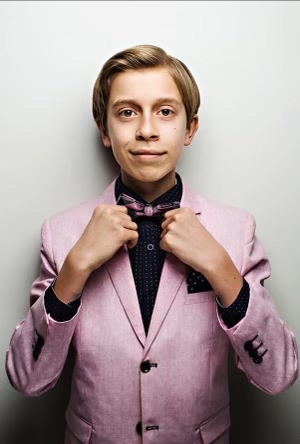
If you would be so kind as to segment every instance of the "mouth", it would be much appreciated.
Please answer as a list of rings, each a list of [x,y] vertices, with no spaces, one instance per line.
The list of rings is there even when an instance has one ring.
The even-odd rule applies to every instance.
[[[138,150],[136,151],[131,152],[131,153],[133,156],[141,159],[155,159],[160,157],[167,153],[163,152],[160,152],[155,150]]]

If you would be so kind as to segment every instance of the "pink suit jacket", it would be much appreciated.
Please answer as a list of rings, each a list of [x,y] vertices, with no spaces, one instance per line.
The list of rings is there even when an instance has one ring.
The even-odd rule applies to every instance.
[[[192,208],[199,216],[199,220],[225,248],[250,286],[250,300],[246,316],[233,328],[227,328],[218,315],[214,291],[205,291],[191,294],[187,292],[186,280],[188,267],[171,254],[167,253],[148,335],[145,334],[128,254],[126,247],[121,248],[111,260],[92,274],[84,288],[81,305],[77,314],[68,322],[55,322],[45,311],[43,294],[57,275],[69,251],[80,237],[96,206],[102,203],[115,204],[114,181],[97,200],[63,211],[44,222],[42,229],[42,263],[40,275],[32,287],[31,308],[27,316],[15,329],[7,355],[6,368],[11,383],[18,390],[30,396],[38,396],[53,387],[61,374],[71,342],[76,354],[70,400],[66,414],[66,444],[228,444],[230,421],[227,376],[227,355],[230,342],[235,350],[237,366],[245,372],[251,383],[267,393],[276,394],[291,386],[297,377],[297,348],[293,334],[280,318],[268,292],[261,284],[270,274],[269,263],[261,246],[255,235],[255,224],[252,216],[238,209],[216,203],[195,194],[185,186],[181,206]],[[262,353],[266,350],[261,363],[255,363],[244,345],[249,342]],[[33,356],[33,347],[40,334],[40,352],[37,360]]]

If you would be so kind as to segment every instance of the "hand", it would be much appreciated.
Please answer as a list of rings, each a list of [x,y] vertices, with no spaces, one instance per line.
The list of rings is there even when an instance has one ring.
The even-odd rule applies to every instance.
[[[191,209],[187,208],[179,208],[165,213],[165,219],[161,226],[163,230],[161,236],[160,245],[162,249],[171,253],[178,257],[180,260],[203,274],[210,283],[223,306],[228,306],[233,302],[242,287],[242,278],[225,249],[220,245],[210,232],[205,229]]]
[[[98,268],[115,254],[119,248],[125,244],[130,248],[134,247],[137,243],[138,239],[137,225],[128,214],[128,210],[125,206],[115,205],[108,205],[104,204],[99,206],[95,209],[91,219],[81,237],[71,251],[70,254],[80,267],[91,272]]]
[[[160,244],[161,248],[177,256],[180,260],[198,271],[203,272],[210,268],[222,251],[222,247],[204,227],[199,221],[194,212],[188,208],[179,208],[165,213],[165,219],[161,226],[163,230],[161,236],[161,240]]]
[[[92,217],[79,240],[71,250],[68,255],[64,263],[55,283],[55,291],[57,295],[63,302],[67,303],[77,298],[81,292],[90,274],[106,262],[116,253],[119,248],[125,244],[130,248],[134,247],[138,241],[137,225],[128,214],[128,210],[125,206],[104,204],[98,206],[94,211]]]

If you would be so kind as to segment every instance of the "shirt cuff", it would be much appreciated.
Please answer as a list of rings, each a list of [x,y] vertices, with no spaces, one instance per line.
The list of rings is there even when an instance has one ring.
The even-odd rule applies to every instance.
[[[222,307],[217,297],[216,299],[218,304],[218,309],[222,319],[228,328],[232,328],[234,326],[243,319],[246,314],[248,306],[250,295],[250,290],[248,282],[243,278],[243,285],[237,297],[233,303],[228,307]]]
[[[51,317],[53,319],[58,322],[65,322],[70,320],[76,315],[78,310],[81,303],[81,295],[75,300],[67,304],[66,304],[59,299],[55,293],[54,289],[55,279],[52,284],[48,287],[45,293],[44,300],[45,307],[46,311]]]

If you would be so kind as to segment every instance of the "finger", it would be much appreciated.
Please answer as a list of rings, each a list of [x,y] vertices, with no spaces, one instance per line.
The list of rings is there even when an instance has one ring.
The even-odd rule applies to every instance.
[[[167,231],[168,230],[164,229],[161,234],[160,237],[162,240],[165,235],[166,235]]]
[[[118,212],[118,215],[122,218],[130,220],[134,220],[133,219],[128,213],[128,209],[125,207],[126,208],[126,212]]]
[[[173,209],[166,212],[164,214],[165,219],[166,219],[176,214],[177,213],[182,211],[182,208],[175,208],[177,209]]]
[[[161,227],[163,230],[167,228],[170,223],[174,221],[173,220],[170,216],[169,218],[163,221],[161,225]]]
[[[165,242],[164,243],[164,239],[162,239],[159,244],[160,248],[165,251],[169,251],[167,248],[167,246]]]
[[[173,210],[167,211],[164,215],[164,220],[161,225],[161,226],[163,229],[172,221],[174,216],[179,213],[182,212],[182,208],[178,208]]]
[[[133,248],[137,245],[138,241],[138,234],[135,230],[135,232],[131,232],[133,233],[132,237],[128,240],[127,245],[129,249]]]
[[[162,230],[166,230],[165,229],[168,225],[170,222],[169,220],[166,220],[162,222],[161,226]]]
[[[126,220],[122,221],[122,226],[127,229],[129,230],[136,231],[137,231],[138,227],[137,224],[130,219],[131,220]]]
[[[128,208],[126,206],[120,205],[115,205],[115,210],[120,212],[123,213],[128,214]]]

